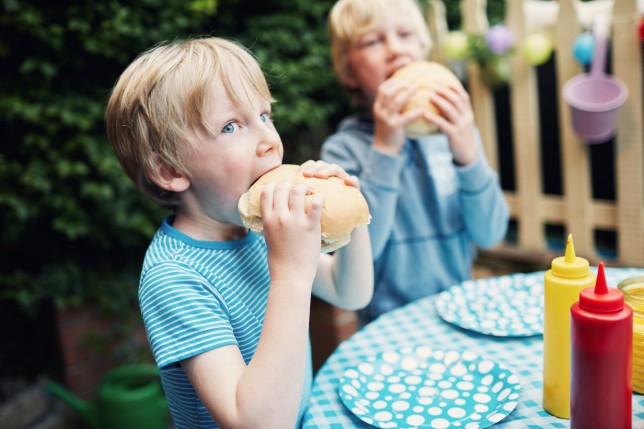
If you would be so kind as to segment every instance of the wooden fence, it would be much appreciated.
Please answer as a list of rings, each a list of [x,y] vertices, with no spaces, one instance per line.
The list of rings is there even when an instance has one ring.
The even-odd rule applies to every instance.
[[[575,0],[546,1],[536,0],[506,0],[505,24],[511,31],[515,41],[519,42],[533,31],[541,31],[549,36],[554,45],[554,59],[550,61],[555,94],[550,107],[558,112],[555,132],[558,142],[558,150],[559,166],[543,167],[544,139],[545,125],[543,121],[543,90],[539,85],[539,67],[530,66],[520,53],[513,55],[511,61],[512,76],[505,93],[507,97],[507,118],[498,118],[498,92],[481,82],[479,66],[474,63],[467,63],[467,83],[473,102],[477,122],[483,137],[486,153],[493,167],[502,173],[499,163],[501,147],[499,135],[502,131],[511,141],[511,170],[514,176],[514,189],[504,189],[516,230],[516,240],[499,245],[494,251],[548,255],[548,225],[561,226],[563,241],[568,233],[573,233],[576,252],[592,259],[607,259],[599,250],[598,231],[609,231],[614,239],[614,265],[644,266],[644,149],[642,73],[642,47],[638,32],[641,16],[637,0],[598,0],[587,2]],[[604,161],[614,163],[605,171],[613,172],[614,198],[598,198],[593,196],[592,182],[606,172],[590,161],[593,145],[585,144],[575,133],[572,126],[570,108],[563,99],[562,88],[568,80],[585,71],[572,55],[572,46],[577,36],[589,28],[597,14],[611,16],[609,47],[611,54],[611,73],[627,84],[629,95],[618,116],[616,137],[606,144],[612,145],[613,153]],[[461,0],[462,30],[471,33],[484,33],[489,27],[485,0]],[[428,19],[436,47],[433,52],[434,60],[445,62],[440,50],[441,42],[448,30],[443,1],[430,0]],[[555,174],[561,178],[561,193],[548,193],[543,189],[544,175]]]
[[[500,91],[492,90],[481,82],[477,64],[467,64],[467,86],[472,98],[478,125],[482,134],[487,156],[494,168],[501,173],[502,183],[506,183],[506,163],[510,163],[513,178],[511,186],[503,185],[517,237],[481,254],[473,273],[476,277],[547,268],[553,257],[562,254],[566,233],[573,233],[576,252],[595,263],[601,260],[611,265],[644,266],[644,168],[642,64],[642,49],[637,30],[644,4],[638,9],[636,0],[597,0],[582,3],[577,0],[506,0],[506,23],[517,42],[535,30],[546,32],[556,47],[554,59],[544,66],[532,67],[518,54],[512,58],[512,77],[509,86]],[[617,125],[617,136],[613,141],[592,146],[583,143],[573,131],[569,106],[563,100],[562,89],[565,82],[584,71],[571,54],[575,37],[589,28],[596,14],[610,15],[612,19],[611,47],[612,72],[628,86],[629,98],[621,108]],[[335,347],[358,328],[355,312],[338,309],[314,298],[312,305],[311,328],[315,368],[319,367]],[[488,29],[484,0],[460,0],[463,31],[481,34]],[[435,45],[433,59],[445,63],[440,50],[441,41],[448,31],[444,3],[439,0],[429,0],[428,20]],[[614,258],[608,261],[601,251],[597,231],[608,231],[614,239]],[[599,198],[593,195],[593,185],[598,179],[611,182],[613,195],[609,198]],[[547,225],[561,225],[560,249],[549,249],[552,240]],[[556,176],[561,184],[554,192],[546,185],[550,176]],[[548,78],[553,95],[546,97],[547,87],[542,84],[545,72],[551,73]],[[555,151],[559,162],[543,167],[551,154]],[[598,148],[602,150],[599,163],[593,162]],[[608,168],[602,161],[613,164]]]

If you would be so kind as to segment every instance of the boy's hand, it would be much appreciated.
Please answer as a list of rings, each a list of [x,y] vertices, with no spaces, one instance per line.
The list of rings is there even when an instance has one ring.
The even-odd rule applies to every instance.
[[[423,109],[413,109],[401,114],[402,108],[416,90],[416,87],[395,79],[388,79],[379,86],[376,95],[373,106],[374,126],[374,147],[382,151],[394,154],[398,154],[403,146],[405,139],[404,126],[407,124],[420,117],[423,113]]]
[[[477,147],[474,133],[475,127],[474,115],[468,93],[463,88],[455,87],[449,87],[449,88],[437,89],[435,94],[430,99],[438,108],[443,115],[438,115],[427,112],[423,112],[423,117],[430,122],[434,124],[443,132],[447,135],[448,139],[455,163],[462,166],[468,165],[476,159],[477,153]]]
[[[305,197],[307,189],[306,184],[298,184],[294,186],[288,182],[275,183],[270,181],[263,187],[261,195],[261,206],[264,234],[268,249],[268,261],[272,284],[280,284],[284,282],[294,282],[311,287],[318,266],[321,244],[321,219],[323,203],[323,198],[319,196],[314,196],[308,211],[305,211]]]
[[[343,180],[348,185],[353,186],[359,190],[360,188],[359,179],[355,176],[349,175],[346,171],[336,164],[329,164],[323,161],[317,161],[309,160],[302,164],[301,167],[302,174],[306,177],[315,177],[323,179],[334,176]]]

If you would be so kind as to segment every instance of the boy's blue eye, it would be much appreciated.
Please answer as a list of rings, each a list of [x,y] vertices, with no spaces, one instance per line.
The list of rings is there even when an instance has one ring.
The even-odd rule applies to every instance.
[[[266,113],[262,113],[260,116],[260,120],[264,123],[265,123],[271,120],[271,118],[270,114]]]
[[[222,132],[223,133],[233,133],[238,129],[238,125],[234,122],[230,122],[223,127]]]
[[[366,47],[374,46],[380,42],[380,39],[374,38],[375,39],[370,39],[366,40],[363,42],[363,46]]]

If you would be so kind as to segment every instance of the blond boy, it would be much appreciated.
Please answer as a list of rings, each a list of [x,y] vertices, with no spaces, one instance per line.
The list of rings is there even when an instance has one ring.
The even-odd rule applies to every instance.
[[[355,230],[350,244],[331,255],[320,253],[320,219],[323,201],[316,197],[307,213],[304,207],[305,187],[282,183],[266,184],[261,197],[264,237],[251,233],[243,226],[237,208],[238,199],[258,177],[282,163],[283,144],[271,120],[271,94],[256,59],[239,45],[222,39],[211,37],[161,44],[139,56],[123,73],[112,92],[106,111],[107,134],[126,173],[144,194],[173,212],[161,225],[147,251],[140,280],[139,299],[148,339],[160,372],[174,421],[178,428],[297,428],[308,399],[311,380],[310,349],[308,339],[309,307],[311,292],[341,308],[361,308],[369,302],[373,281],[369,237],[364,227]],[[310,160],[301,167],[305,175],[336,176],[357,187],[359,182],[338,167]]]
[[[330,12],[328,19],[334,69],[338,79],[358,103],[358,112],[341,123],[336,133],[328,137],[323,144],[321,154],[322,160],[339,165],[350,174],[359,177],[362,191],[369,202],[373,217],[369,229],[373,250],[376,281],[373,300],[361,314],[365,321],[419,298],[436,293],[470,277],[477,246],[490,247],[504,237],[508,222],[508,208],[499,185],[497,175],[488,165],[483,152],[468,93],[460,87],[445,88],[429,99],[441,110],[441,116],[417,109],[402,113],[402,107],[416,89],[414,85],[389,78],[396,70],[412,62],[426,59],[431,47],[431,40],[420,8],[414,0],[339,0]],[[441,132],[415,140],[405,135],[404,126],[421,117],[436,125]]]

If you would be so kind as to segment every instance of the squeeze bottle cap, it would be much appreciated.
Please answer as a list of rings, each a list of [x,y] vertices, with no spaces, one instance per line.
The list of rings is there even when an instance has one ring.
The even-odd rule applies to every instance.
[[[587,275],[589,271],[589,262],[585,259],[581,257],[576,257],[572,236],[572,234],[569,234],[566,243],[565,256],[553,259],[551,266],[553,274],[560,277],[566,277],[570,278],[583,277]]]
[[[582,309],[590,311],[603,313],[620,311],[624,306],[624,297],[622,292],[617,289],[607,287],[604,270],[604,265],[601,261],[598,267],[598,271],[595,286],[583,289],[580,293],[579,301],[579,305]]]

